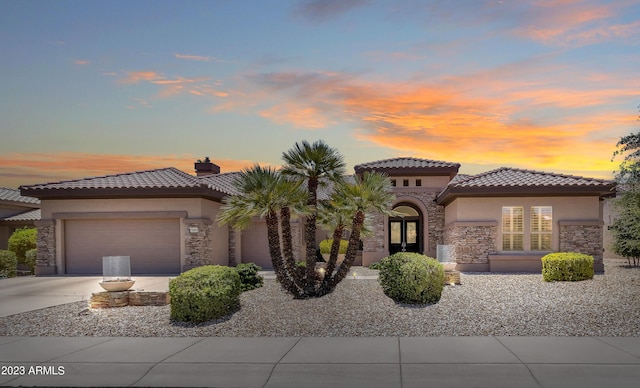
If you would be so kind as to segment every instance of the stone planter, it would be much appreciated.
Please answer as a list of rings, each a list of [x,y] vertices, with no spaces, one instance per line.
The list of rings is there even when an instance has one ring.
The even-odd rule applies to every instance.
[[[99,282],[100,286],[107,291],[112,292],[118,292],[125,291],[132,287],[135,282],[134,280],[107,280],[109,281],[103,281]]]
[[[454,271],[456,267],[457,263],[455,262],[441,262],[442,266],[443,265],[445,272],[447,272]]]

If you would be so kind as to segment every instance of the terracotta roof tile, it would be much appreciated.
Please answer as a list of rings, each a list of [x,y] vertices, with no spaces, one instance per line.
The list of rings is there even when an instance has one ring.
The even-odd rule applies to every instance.
[[[212,189],[229,195],[233,195],[238,193],[235,187],[234,183],[235,179],[241,174],[238,172],[231,172],[229,173],[215,174],[211,175],[203,176],[196,178],[198,179]]]
[[[459,196],[481,196],[504,195],[510,196],[533,195],[597,195],[604,197],[615,195],[615,181],[537,171],[503,167],[498,169],[476,175],[460,176],[450,182],[446,188],[437,196],[437,203],[446,205]]]
[[[33,209],[35,210],[27,211],[27,212],[12,216],[1,219],[3,221],[36,221],[41,219],[41,210],[39,209]]]
[[[537,171],[503,167],[498,169],[476,175],[459,178],[451,182],[448,186],[461,187],[531,187],[560,186],[564,187],[569,186],[592,186],[597,187],[610,185],[614,182],[607,180],[599,179]]]
[[[37,190],[68,189],[74,190],[79,189],[128,188],[174,188],[199,187],[199,179],[175,168],[158,169],[88,178],[35,185],[21,187],[21,189]]]
[[[356,169],[384,169],[429,168],[459,168],[461,164],[442,161],[415,158],[411,157],[398,157],[400,158],[395,158],[375,161],[357,165],[355,167]]]
[[[22,196],[19,190],[12,189],[6,188],[0,188],[0,201],[9,201],[22,203],[29,204],[33,204],[40,205],[40,200],[36,198],[32,197]]]

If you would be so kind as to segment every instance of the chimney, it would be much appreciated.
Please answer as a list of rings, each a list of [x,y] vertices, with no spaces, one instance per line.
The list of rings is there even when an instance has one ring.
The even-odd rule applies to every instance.
[[[199,160],[194,164],[196,175],[197,177],[211,175],[220,173],[220,167],[210,161],[209,157],[205,157],[205,160]]]

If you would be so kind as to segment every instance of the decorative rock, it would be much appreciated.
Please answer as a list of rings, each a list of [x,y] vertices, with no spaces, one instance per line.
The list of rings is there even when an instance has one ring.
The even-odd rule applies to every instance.
[[[445,274],[445,284],[448,285],[453,284],[460,285],[461,283],[460,277],[460,273],[461,272],[453,270],[455,271],[446,271]]]
[[[170,304],[170,294],[167,292],[156,292],[134,291],[129,291],[129,306],[162,306]]]
[[[134,291],[110,292],[106,292],[93,293],[89,304],[90,308],[107,308],[133,306],[163,306],[170,303],[170,296],[168,292],[156,292]]]
[[[101,308],[124,307],[129,304],[129,292],[125,291],[121,292],[111,292],[103,291],[105,292],[92,293],[91,299],[89,304],[90,308]]]

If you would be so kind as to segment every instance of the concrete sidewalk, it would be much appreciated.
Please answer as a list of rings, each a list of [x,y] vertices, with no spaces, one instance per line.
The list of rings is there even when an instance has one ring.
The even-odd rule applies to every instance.
[[[609,337],[460,337],[290,338],[196,338],[0,337],[0,386],[152,386],[277,387],[579,387],[637,387],[640,380],[640,337],[623,338]]]

